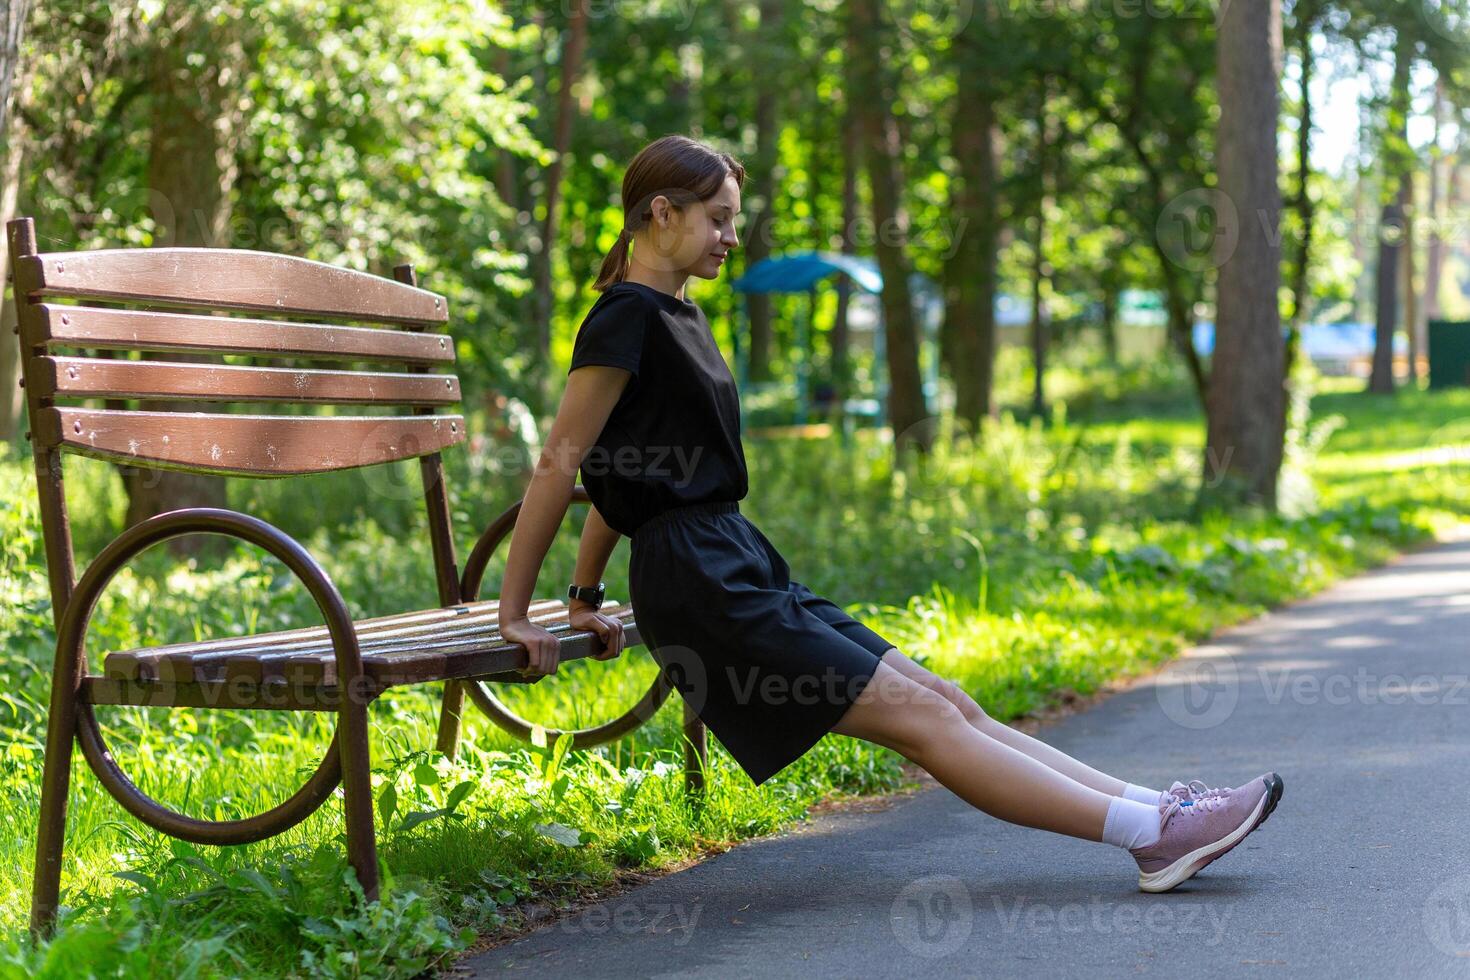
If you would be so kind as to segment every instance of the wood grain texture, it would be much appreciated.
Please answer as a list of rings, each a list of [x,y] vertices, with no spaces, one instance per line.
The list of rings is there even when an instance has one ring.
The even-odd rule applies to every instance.
[[[75,408],[43,408],[35,421],[35,436],[42,444],[62,447],[78,453],[120,463],[224,475],[285,476],[334,471],[423,456],[462,442],[466,430],[461,416],[261,416],[95,410]]]
[[[118,360],[68,357],[39,357],[35,372],[43,397],[170,399],[230,402],[275,402],[313,404],[448,405],[460,401],[460,385],[456,377],[445,375],[244,367],[210,364]]]
[[[380,687],[456,678],[480,677],[515,671],[526,663],[525,648],[502,640],[498,624],[498,601],[488,601],[360,621],[356,624],[366,675]],[[104,658],[104,677],[112,681],[155,685],[248,684],[332,685],[336,683],[335,659],[324,627],[115,652]],[[596,633],[573,630],[568,621],[569,609],[564,601],[536,600],[527,612],[532,622],[560,637],[562,661],[590,656],[603,648]],[[643,643],[628,603],[608,603],[601,611],[624,622],[626,648]]]
[[[15,264],[17,286],[30,296],[61,296],[201,308],[298,314],[389,323],[432,324],[447,322],[447,305],[443,296],[379,276],[292,256],[246,250],[203,248],[139,248],[47,253],[21,258]]]
[[[279,357],[300,356],[331,360],[364,360],[432,364],[452,363],[455,358],[453,342],[446,336],[385,328],[334,326],[279,321],[39,303],[34,308],[38,326],[30,342],[36,345],[112,350],[182,351],[251,354]]]

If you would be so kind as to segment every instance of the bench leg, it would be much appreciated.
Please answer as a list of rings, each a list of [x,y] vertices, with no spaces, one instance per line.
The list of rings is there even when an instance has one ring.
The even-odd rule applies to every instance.
[[[76,694],[62,678],[57,678],[53,688],[45,750],[30,925],[32,933],[39,938],[49,936],[54,925],[59,902],[61,870],[71,771],[77,719]]]
[[[684,715],[683,732],[685,740],[685,768],[686,792],[695,795],[702,795],[705,784],[705,775],[708,759],[707,732],[706,726],[686,700],[683,705]]]
[[[465,686],[455,680],[444,680],[444,703],[440,708],[440,739],[438,739],[438,748],[445,758],[454,758],[459,752],[459,735],[460,719],[465,713]]]
[[[379,877],[372,806],[368,711],[367,703],[352,697],[344,697],[339,717],[340,746],[348,859],[355,872],[368,901],[377,901],[379,893]]]
[[[450,759],[454,759],[457,753],[464,699],[464,687],[458,680],[445,681],[437,741],[437,750]]]

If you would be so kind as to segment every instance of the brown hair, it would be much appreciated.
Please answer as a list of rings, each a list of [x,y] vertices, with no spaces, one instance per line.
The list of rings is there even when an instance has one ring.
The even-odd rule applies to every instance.
[[[599,292],[624,279],[633,234],[653,218],[648,204],[659,195],[667,196],[676,208],[717,195],[727,176],[734,175],[738,187],[743,185],[745,169],[734,157],[685,136],[672,134],[661,137],[644,147],[628,165],[622,183],[623,226],[617,241],[605,257],[593,288]]]

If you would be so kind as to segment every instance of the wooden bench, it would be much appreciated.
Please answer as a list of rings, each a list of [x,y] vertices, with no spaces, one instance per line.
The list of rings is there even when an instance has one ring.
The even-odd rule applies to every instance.
[[[378,870],[371,794],[368,707],[384,690],[397,685],[445,682],[437,748],[454,754],[466,695],[502,728],[543,746],[565,733],[516,716],[480,682],[525,683],[526,648],[500,639],[497,601],[478,598],[486,566],[515,526],[518,500],[485,529],[462,570],[456,557],[440,453],[465,440],[464,417],[443,412],[460,401],[445,297],[417,287],[412,267],[399,266],[393,280],[299,258],[244,250],[172,248],[38,253],[32,219],[22,217],[7,227],[47,567],[57,630],[33,891],[32,929],[49,932],[57,908],[73,740],[105,788],[138,820],[169,835],[200,844],[237,845],[276,836],[306,818],[343,785],[348,859],[369,898],[377,898]],[[158,515],[125,530],[76,579],[61,461],[69,451],[129,466],[271,479],[419,459],[440,607],[354,622],[331,579],[300,543],[259,518],[219,508],[189,508]],[[293,796],[266,812],[233,821],[203,821],[170,809],[139,791],[108,750],[92,709],[96,704],[336,712],[337,732],[318,769]],[[248,540],[278,558],[306,587],[325,619],[320,627],[109,653],[100,674],[90,674],[83,642],[94,606],[111,579],[140,551],[165,540],[202,532]],[[611,722],[571,732],[575,749],[615,740],[651,718],[674,688],[662,671],[639,703]],[[356,415],[208,413],[152,410],[169,401],[303,406],[340,405],[397,409],[397,414]],[[563,663],[602,651],[598,635],[570,629],[566,601],[547,598],[531,605],[531,619],[560,637]],[[701,790],[706,759],[706,729],[685,705],[686,785]],[[223,355],[244,355],[273,362],[340,362],[344,368],[226,365]],[[629,649],[642,643],[629,605],[602,607],[622,620]],[[591,503],[579,485],[573,500]]]

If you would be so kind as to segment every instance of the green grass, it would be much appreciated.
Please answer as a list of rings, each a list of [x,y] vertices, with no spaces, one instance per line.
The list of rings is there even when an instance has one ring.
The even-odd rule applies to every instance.
[[[1192,398],[1168,377],[1059,370],[1053,391],[1068,400],[1047,421],[1004,418],[980,447],[946,438],[925,472],[894,472],[874,431],[852,443],[787,439],[749,443],[752,492],[743,507],[789,560],[795,577],[850,608],[920,662],[958,682],[1003,720],[1159,664],[1209,632],[1364,568],[1463,519],[1470,501],[1470,392],[1406,392],[1387,400],[1338,390],[1318,396],[1286,477],[1291,517],[1249,513],[1190,520],[1204,430]],[[408,976],[449,956],[476,935],[513,927],[530,902],[566,902],[606,885],[623,869],[658,867],[787,825],[824,797],[891,791],[904,783],[895,753],[834,735],[757,791],[717,744],[705,807],[691,810],[683,797],[677,697],[632,737],[589,753],[523,746],[471,712],[456,763],[431,754],[437,718],[436,690],[395,690],[372,709],[382,857],[391,875],[380,905],[357,902],[343,859],[337,799],[280,839],[235,849],[174,844],[124,815],[78,759],[68,824],[64,923],[55,942],[34,949],[24,939],[52,640],[29,460],[0,460],[1,722],[3,729],[0,859],[0,975]],[[117,759],[148,794],[197,816],[224,819],[254,813],[285,798],[321,759],[333,720],[312,715],[105,708],[98,711]],[[232,502],[297,534],[322,560],[359,616],[434,605],[433,588],[411,466],[398,470],[232,487]],[[118,578],[99,607],[88,642],[94,666],[105,649],[317,623],[314,607],[281,567],[253,549],[224,550],[184,563],[158,548]],[[556,727],[583,726],[620,714],[654,678],[653,662],[640,647],[614,663],[578,662],[544,683],[497,691],[517,712]],[[450,479],[461,553],[524,484],[525,466],[484,451],[452,457]],[[79,558],[84,563],[118,531],[123,499],[115,473],[99,463],[67,460]],[[540,594],[556,595],[573,567],[581,510],[576,508],[542,571]],[[626,595],[626,542],[608,566],[609,595]],[[493,594],[501,566],[493,563],[485,587]]]

